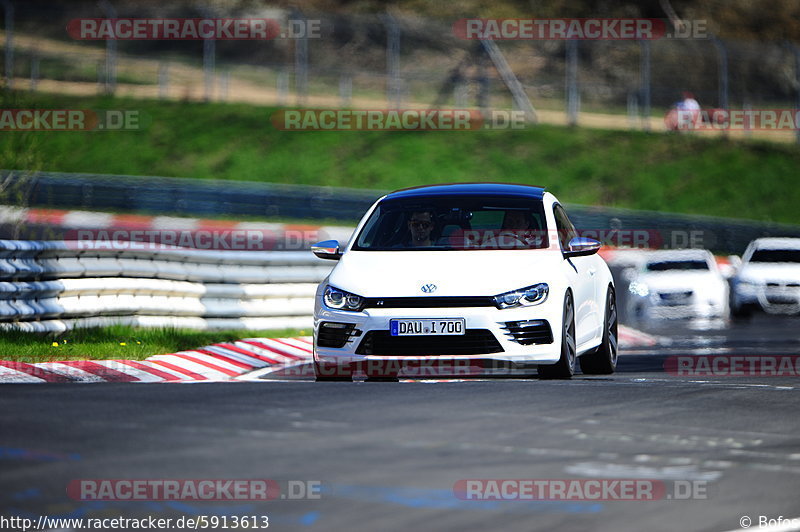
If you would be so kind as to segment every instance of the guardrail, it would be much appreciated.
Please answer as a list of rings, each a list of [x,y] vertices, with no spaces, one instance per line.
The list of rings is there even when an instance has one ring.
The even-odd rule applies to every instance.
[[[264,252],[201,250],[149,245],[144,249],[115,249],[103,243],[70,241],[18,241],[0,240],[0,314],[0,328],[57,332],[76,327],[97,326],[118,323],[146,326],[167,326],[206,329],[246,329],[311,328],[315,288],[331,269],[332,264],[317,258],[308,252]]]
[[[181,216],[251,216],[356,221],[383,192],[379,191],[343,188],[239,181],[224,181],[146,176],[104,175],[49,172],[29,172],[13,170],[0,170],[0,174],[9,189],[28,206],[65,207],[98,210],[165,214],[169,213]],[[10,198],[6,203],[20,203]]]
[[[18,171],[1,170],[0,174],[6,184],[6,197],[0,196],[0,201],[10,205],[52,208],[74,208],[102,211],[148,213],[163,215],[230,217],[258,216],[309,219],[335,219],[355,224],[372,203],[387,191],[235,181],[215,181],[198,179]],[[625,246],[629,236],[644,232],[650,240],[645,247],[668,248],[697,247],[706,248],[720,254],[741,254],[752,239],[767,236],[800,237],[800,226],[716,217],[567,204],[569,214],[575,226],[610,245]],[[15,234],[14,238],[40,238]]]

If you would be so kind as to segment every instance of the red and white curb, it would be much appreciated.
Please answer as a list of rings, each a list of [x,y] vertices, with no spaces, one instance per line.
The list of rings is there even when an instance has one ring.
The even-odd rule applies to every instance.
[[[618,325],[618,339],[620,348],[648,347],[657,345],[662,343],[663,339],[624,325]]]
[[[0,383],[91,382],[161,382],[184,381],[222,381],[231,380],[244,374],[270,366],[285,368],[307,364],[311,357],[312,349],[311,338],[306,337],[290,338],[256,338],[216,344],[202,348],[170,354],[153,356],[141,361],[126,360],[72,361],[29,363],[0,360]]]

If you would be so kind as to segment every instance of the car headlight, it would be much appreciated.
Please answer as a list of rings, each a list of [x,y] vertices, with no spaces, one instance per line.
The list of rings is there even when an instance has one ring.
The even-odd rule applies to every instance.
[[[634,281],[629,284],[629,291],[633,294],[642,297],[647,297],[650,293],[649,289],[647,285],[640,282]]]
[[[531,286],[494,296],[495,305],[500,309],[513,308],[511,307],[538,305],[545,301],[549,292],[549,286],[545,283],[540,283]]]
[[[326,287],[323,297],[324,304],[331,309],[353,311],[357,312],[362,310],[364,303],[364,299],[362,297],[334,287],[330,285]]]

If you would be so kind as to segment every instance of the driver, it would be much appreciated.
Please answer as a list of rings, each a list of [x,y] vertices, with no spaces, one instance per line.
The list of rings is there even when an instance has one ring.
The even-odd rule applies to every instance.
[[[414,211],[411,215],[407,223],[409,231],[409,240],[408,245],[411,247],[429,247],[433,245],[431,234],[434,228],[434,221],[433,213],[429,211]]]

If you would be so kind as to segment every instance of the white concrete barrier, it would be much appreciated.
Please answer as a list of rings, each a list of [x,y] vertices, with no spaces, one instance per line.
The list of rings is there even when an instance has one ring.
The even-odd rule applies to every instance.
[[[0,328],[56,332],[76,327],[88,327],[120,323],[141,326],[162,326],[210,329],[230,328],[237,329],[311,328],[315,288],[331,269],[332,263],[318,259],[309,252],[251,252],[154,247],[150,249],[112,249],[83,242],[47,241],[0,241]]]

